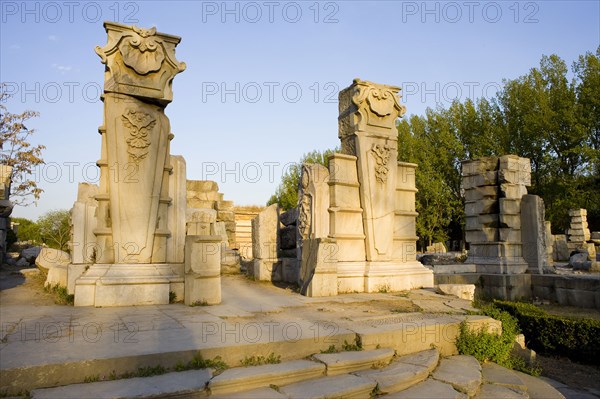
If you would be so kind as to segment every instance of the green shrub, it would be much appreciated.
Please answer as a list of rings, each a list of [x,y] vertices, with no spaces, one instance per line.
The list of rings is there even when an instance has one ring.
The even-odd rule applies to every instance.
[[[482,309],[482,313],[486,315],[502,322],[502,334],[491,333],[487,331],[487,326],[478,331],[471,331],[466,322],[461,323],[460,328],[460,333],[457,339],[456,345],[460,354],[475,356],[480,362],[491,361],[508,368],[513,368],[517,362],[511,354],[515,338],[519,332],[517,321],[508,313],[500,310],[492,306],[487,306]]]
[[[600,320],[576,318],[562,316],[550,315],[543,310],[531,304],[525,303],[516,303],[504,301],[494,301],[494,305],[506,311],[515,316],[530,348],[541,354],[561,356],[565,356],[572,360],[593,364],[600,364]]]

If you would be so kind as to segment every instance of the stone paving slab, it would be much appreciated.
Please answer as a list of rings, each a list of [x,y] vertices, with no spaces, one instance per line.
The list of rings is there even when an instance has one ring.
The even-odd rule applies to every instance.
[[[189,394],[202,395],[205,387],[212,375],[210,370],[204,369],[170,373],[152,377],[124,379],[120,380],[96,382],[44,389],[36,389],[31,392],[31,399],[115,399],[152,396],[161,397],[176,394],[180,395]]]
[[[280,387],[280,392],[292,399],[309,399],[342,398],[369,398],[371,393],[376,386],[376,382],[369,379],[348,374],[342,375],[330,376],[314,380],[307,381]]]
[[[531,399],[566,399],[558,390],[554,388],[546,382],[539,378],[534,377],[518,371],[513,371],[523,382],[526,385],[528,394]]]
[[[498,365],[494,363],[489,362],[482,365],[482,373],[483,381],[487,383],[498,385],[506,386],[511,388],[515,388],[519,390],[526,390],[526,387],[522,380],[512,371]]]
[[[458,355],[446,359],[442,359],[438,368],[432,374],[433,378],[442,382],[451,384],[455,389],[472,397],[477,391],[482,383],[481,366],[477,360],[471,356]]]
[[[468,396],[463,393],[457,391],[449,384],[443,383],[439,381],[429,379],[401,392],[396,393],[384,396],[387,399],[468,399]]]
[[[325,365],[321,363],[304,360],[298,360],[276,364],[272,364],[250,367],[238,367],[226,370],[211,380],[208,387],[212,395],[220,395],[242,391],[262,387],[268,387],[272,384],[277,386],[293,383],[323,376],[325,372]]]
[[[326,374],[330,376],[348,373],[359,370],[376,366],[383,366],[388,365],[395,353],[393,349],[375,349],[377,350],[359,351],[355,351],[326,354],[319,354],[313,355],[313,358],[326,365],[327,369]]]
[[[474,399],[529,399],[529,395],[524,391],[518,389],[505,386],[498,385],[492,384],[483,384],[480,389],[478,393],[474,397]]]

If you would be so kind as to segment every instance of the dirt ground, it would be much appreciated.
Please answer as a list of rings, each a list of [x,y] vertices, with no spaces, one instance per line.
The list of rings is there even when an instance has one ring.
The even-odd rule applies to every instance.
[[[537,359],[542,369],[542,375],[574,388],[579,388],[598,393],[600,394],[600,366],[586,365],[573,362],[566,358],[558,358],[543,356],[538,354]]]
[[[43,290],[44,281],[38,270],[24,269],[14,266],[3,264],[0,268],[0,305],[54,305],[55,303],[52,295]]]

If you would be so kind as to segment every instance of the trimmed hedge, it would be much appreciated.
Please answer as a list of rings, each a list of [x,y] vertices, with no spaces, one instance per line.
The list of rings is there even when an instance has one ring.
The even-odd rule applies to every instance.
[[[551,315],[532,304],[501,301],[495,300],[494,305],[517,318],[520,328],[526,338],[528,347],[541,354],[565,356],[572,360],[584,363],[600,365],[600,321],[592,319],[585,319]]]

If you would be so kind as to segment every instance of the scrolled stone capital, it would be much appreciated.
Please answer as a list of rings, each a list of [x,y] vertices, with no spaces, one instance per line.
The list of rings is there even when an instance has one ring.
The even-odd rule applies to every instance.
[[[95,51],[101,58],[102,63],[106,64],[105,91],[126,94],[156,100],[164,104],[172,102],[172,82],[175,75],[186,69],[185,63],[177,61],[175,57],[175,48],[180,41],[180,37],[157,32],[155,27],[147,29],[110,22],[105,22],[104,26],[108,35],[108,43],[103,47],[97,46]]]
[[[340,138],[352,132],[344,132],[341,130],[366,131],[369,127],[377,129],[394,129],[396,119],[403,116],[406,111],[405,107],[399,103],[400,97],[399,93],[401,89],[400,87],[379,84],[354,78],[353,84],[339,93],[339,120],[345,122],[340,124]]]

